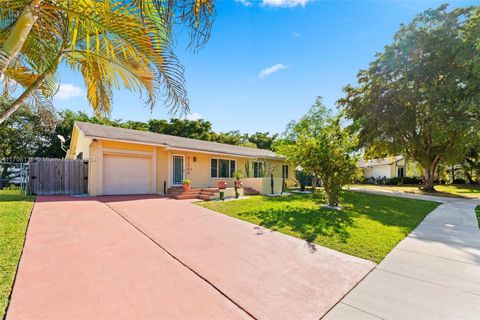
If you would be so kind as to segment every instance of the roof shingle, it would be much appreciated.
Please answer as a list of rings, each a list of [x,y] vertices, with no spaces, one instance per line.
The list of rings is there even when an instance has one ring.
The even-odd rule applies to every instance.
[[[383,158],[367,160],[362,160],[364,159],[359,160],[358,164],[356,165],[360,168],[364,168],[376,166],[385,165],[389,165],[393,163],[404,159],[404,157],[400,155],[399,156],[395,156]]]
[[[256,158],[281,159],[284,158],[271,151],[267,150],[219,143],[193,139],[144,131],[121,128],[76,121],[74,125],[78,127],[87,137],[130,142],[164,146],[174,149],[183,149],[232,155]]]

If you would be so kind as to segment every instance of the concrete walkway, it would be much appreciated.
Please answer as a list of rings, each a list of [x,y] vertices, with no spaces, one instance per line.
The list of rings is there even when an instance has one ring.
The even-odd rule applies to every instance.
[[[391,196],[438,201],[444,203],[429,214],[421,224],[407,237],[362,281],[322,319],[338,319],[480,319],[480,233],[474,210],[480,201],[455,198],[425,196],[393,192],[385,192],[365,190],[365,192],[377,194],[387,194]]]

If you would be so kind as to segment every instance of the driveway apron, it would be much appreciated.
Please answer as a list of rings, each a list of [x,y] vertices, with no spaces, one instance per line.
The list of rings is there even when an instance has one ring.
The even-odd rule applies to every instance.
[[[309,244],[302,240],[276,232],[185,202],[166,199],[142,199],[134,200],[122,197],[104,197],[103,200],[116,212],[178,259],[194,270],[258,319],[319,319],[332,307],[376,265],[374,263],[319,246]]]

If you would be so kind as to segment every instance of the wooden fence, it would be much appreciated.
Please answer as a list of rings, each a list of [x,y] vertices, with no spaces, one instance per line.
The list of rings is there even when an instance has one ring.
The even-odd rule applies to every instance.
[[[40,195],[83,194],[88,193],[88,161],[82,160],[48,159],[50,158],[35,158],[29,160],[29,186],[28,191],[32,194]]]

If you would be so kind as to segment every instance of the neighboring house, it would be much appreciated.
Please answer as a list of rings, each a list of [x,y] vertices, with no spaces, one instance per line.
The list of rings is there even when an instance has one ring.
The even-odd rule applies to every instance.
[[[378,159],[366,160],[360,160],[357,166],[363,169],[365,178],[384,178],[384,177],[388,179],[396,177],[404,177],[406,174],[406,162],[404,156],[394,156],[390,157]]]
[[[274,192],[279,193],[282,188],[283,176],[289,185],[293,184],[294,170],[285,164],[284,158],[271,151],[186,138],[149,132],[114,127],[81,122],[75,122],[69,149],[67,153],[67,159],[83,158],[89,160],[88,189],[90,195],[133,194],[162,194],[171,187],[181,186],[183,179],[192,179],[192,188],[215,188],[220,181],[225,181],[229,187],[233,187],[233,171],[240,170],[245,174],[245,165],[249,165],[250,177],[242,178],[243,185],[254,189],[262,194],[271,193],[271,181],[270,174],[274,175]]]

